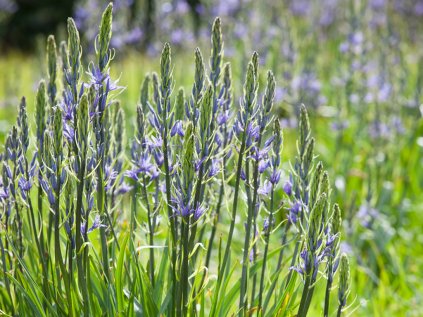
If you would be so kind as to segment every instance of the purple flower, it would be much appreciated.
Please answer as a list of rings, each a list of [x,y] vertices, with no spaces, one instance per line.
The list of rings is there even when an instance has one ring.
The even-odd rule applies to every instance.
[[[27,192],[31,189],[32,185],[30,181],[31,180],[26,180],[25,178],[21,177],[18,182],[18,185],[21,190],[22,191]]]
[[[280,180],[280,178],[281,172],[277,170],[273,170],[273,171],[270,177],[269,181],[274,185],[278,184]]]
[[[137,170],[132,169],[127,171],[123,174],[126,176],[134,180],[135,181],[139,181],[138,174],[138,170]]]
[[[184,133],[182,123],[179,119],[178,121],[176,121],[171,130],[171,135],[172,137],[177,134],[182,137],[184,136]]]
[[[302,209],[302,206],[300,202],[296,201],[291,207],[289,210],[288,219],[291,223],[295,224],[297,222],[297,218]]]
[[[264,173],[269,166],[270,165],[269,161],[265,160],[260,160],[259,163],[258,167],[258,171],[261,173]]]
[[[227,123],[227,122],[229,118],[229,111],[225,111],[221,113],[220,112],[217,118],[217,122],[219,126],[224,124]]]
[[[263,184],[258,190],[257,192],[261,195],[265,196],[269,194],[272,187],[272,184],[266,180],[265,180]]]
[[[292,185],[290,181],[286,181],[283,187],[284,192],[289,196],[293,195],[292,194]]]
[[[203,215],[206,209],[202,206],[201,205],[197,207],[194,211],[194,219],[197,220]]]
[[[95,217],[94,221],[92,225],[88,230],[87,232],[89,233],[101,227],[107,227],[107,226],[101,223],[100,216],[97,214]]]
[[[208,176],[211,177],[215,176],[219,171],[219,164],[220,160],[216,159],[212,159],[212,161],[211,166],[209,171]]]
[[[1,187],[0,190],[0,200],[6,200],[10,197],[10,193],[8,189],[4,187]]]
[[[267,233],[269,232],[270,224],[269,218],[266,217],[263,224],[263,230],[266,234]]]
[[[53,191],[50,185],[43,179],[41,179],[40,182],[40,184],[44,191],[47,195],[50,206],[54,206],[55,204],[55,197],[53,193]]]
[[[242,169],[240,173],[240,177],[244,182],[246,179],[246,174],[244,170]]]

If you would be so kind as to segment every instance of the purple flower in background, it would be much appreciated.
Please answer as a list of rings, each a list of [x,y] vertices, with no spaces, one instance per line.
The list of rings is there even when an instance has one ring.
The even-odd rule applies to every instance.
[[[344,120],[342,121],[336,122],[332,122],[331,127],[334,131],[343,131],[349,127],[349,122],[348,120]]]
[[[0,11],[11,14],[15,12],[18,8],[17,4],[14,1],[10,0],[0,0]]]
[[[415,14],[418,16],[423,16],[423,1],[419,0],[415,5],[413,9]]]
[[[358,212],[357,213],[357,219],[360,219],[360,223],[361,223],[363,227],[370,229],[374,223],[375,219],[377,219],[379,215],[380,214],[378,210],[370,206],[369,203],[364,203],[366,204],[361,205]]]
[[[290,9],[293,15],[298,16],[302,16],[300,17],[306,16],[308,15],[311,8],[311,4],[308,1],[304,0],[293,0],[290,5]]]

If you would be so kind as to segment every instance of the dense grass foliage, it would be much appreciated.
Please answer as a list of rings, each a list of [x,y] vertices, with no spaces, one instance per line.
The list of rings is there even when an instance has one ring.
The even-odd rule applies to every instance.
[[[2,143],[0,197],[1,210],[0,259],[0,310],[7,315],[221,315],[303,316],[307,315],[421,315],[422,223],[418,212],[422,207],[422,151],[421,88],[423,73],[421,58],[415,52],[419,44],[401,40],[401,35],[390,28],[365,29],[374,12],[352,6],[347,9],[346,38],[324,39],[323,47],[304,21],[289,17],[276,36],[261,38],[266,44],[262,52],[247,52],[251,42],[223,38],[219,19],[215,20],[211,29],[211,49],[203,43],[193,54],[182,49],[174,57],[168,44],[152,59],[132,54],[119,60],[120,50],[109,50],[112,36],[112,6],[103,13],[96,45],[85,46],[72,19],[67,20],[67,41],[57,44],[53,36],[48,38],[45,55],[34,58],[14,56],[0,62],[5,74],[0,80]],[[83,54],[92,47],[97,48],[93,56]],[[211,50],[207,63],[201,51]],[[262,65],[273,69],[265,74]],[[231,48],[227,58],[224,47]]]

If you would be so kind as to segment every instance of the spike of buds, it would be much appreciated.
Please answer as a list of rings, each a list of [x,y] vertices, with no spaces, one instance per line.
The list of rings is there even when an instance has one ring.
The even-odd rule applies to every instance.
[[[98,61],[101,73],[107,67],[110,60],[109,51],[109,47],[112,34],[112,18],[113,4],[109,2],[109,4],[103,13],[100,25],[99,32],[99,42]]]

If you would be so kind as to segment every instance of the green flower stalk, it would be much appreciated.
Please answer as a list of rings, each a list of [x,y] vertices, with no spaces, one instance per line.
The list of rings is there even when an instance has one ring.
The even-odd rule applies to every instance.
[[[240,145],[238,154],[238,158],[236,170],[234,194],[232,207],[231,220],[227,241],[223,258],[219,268],[218,277],[215,294],[212,305],[211,315],[215,314],[217,309],[216,304],[220,295],[220,289],[226,271],[230,253],[232,240],[234,231],[238,205],[238,198],[240,186],[241,174],[244,158],[246,148],[247,128],[249,125],[256,98],[256,93],[255,88],[257,79],[254,73],[254,67],[252,61],[248,65],[244,88],[244,96],[240,111],[239,119],[243,129],[240,133]],[[244,295],[241,300],[243,301]]]
[[[47,60],[48,76],[49,78],[47,90],[49,99],[50,106],[52,107],[55,105],[56,99],[57,88],[56,84],[57,70],[57,61],[56,44],[54,36],[50,34],[47,41]]]
[[[249,211],[250,219],[247,218],[247,227],[250,220],[252,223],[253,240],[255,240],[255,234],[257,231],[257,226],[256,222],[257,216],[259,210],[255,207],[258,201],[258,191],[260,184],[259,161],[260,163],[260,152],[262,145],[263,136],[270,121],[270,114],[273,104],[275,92],[275,79],[272,72],[268,70],[267,77],[267,82],[265,92],[262,100],[262,104],[258,107],[257,120],[257,124],[259,128],[258,138],[254,144],[254,146],[251,150],[251,156],[254,157],[253,168],[253,195],[251,204],[249,207]],[[253,303],[255,296],[257,276],[254,273],[251,291],[251,303]],[[247,234],[244,243],[244,256],[248,257],[248,253],[245,253],[245,249],[250,249],[250,236],[247,242]],[[253,262],[255,262],[257,255],[257,247],[255,243],[252,246]],[[258,69],[258,54],[253,54],[253,63],[254,61],[256,72]],[[246,257],[246,270],[248,271],[248,262]],[[245,286],[247,289],[248,285],[248,277],[246,277],[247,282]],[[247,309],[248,303],[246,300],[245,309]],[[258,84],[256,84],[256,91],[258,88]],[[248,276],[248,272],[246,272],[246,276]],[[248,234],[249,229],[247,229]]]
[[[56,180],[55,188],[53,188],[55,197],[53,210],[54,218],[54,239],[55,263],[59,269],[65,285],[66,293],[68,298],[67,302],[68,308],[68,315],[73,315],[71,288],[70,283],[70,278],[66,269],[61,249],[60,232],[61,213],[60,204],[62,172],[63,141],[63,132],[62,113],[60,108],[56,107],[53,116],[53,139],[51,143],[53,147],[53,152],[56,170],[54,171]],[[46,150],[50,152],[50,149]]]
[[[212,48],[210,60],[210,66],[211,70],[210,75],[210,80],[215,91],[219,81],[221,69],[221,66],[223,58],[223,44],[221,26],[221,20],[217,17],[214,21],[212,28],[212,35],[211,40]]]
[[[198,108],[199,101],[200,101],[202,97],[205,84],[205,67],[200,49],[196,47],[195,52],[195,69],[194,82],[192,90],[193,100],[194,98],[194,104],[195,108]]]
[[[263,261],[261,274],[258,304],[258,315],[264,315],[265,311],[265,307],[262,306],[262,299],[264,292],[264,286],[265,274],[267,262],[267,258],[269,246],[270,234],[272,230],[274,218],[274,196],[275,186],[277,185],[277,181],[271,181],[272,185],[270,195],[270,199],[269,216],[267,224],[267,229],[264,225],[264,234],[265,248],[263,257]],[[273,175],[279,175],[277,170],[279,166],[280,162],[281,151],[281,147],[283,147],[283,137],[280,126],[279,120],[274,120],[273,135],[274,135],[273,146],[273,154],[274,158]]]
[[[192,250],[192,245],[190,245],[190,235],[195,237],[195,232],[193,227],[190,234],[190,222],[196,215],[187,215],[182,217],[181,224],[181,238],[182,262],[180,276],[181,274],[180,290],[182,297],[181,303],[182,307],[178,314],[182,311],[182,316],[187,316],[189,299],[189,255]],[[183,202],[184,206],[189,206],[192,192],[192,186],[194,179],[194,136],[192,123],[190,121],[187,126],[184,142],[183,157],[182,156],[183,164],[182,162],[183,174]]]
[[[327,280],[325,296],[324,317],[328,317],[329,315],[330,294],[332,286],[333,280],[333,276],[335,273],[339,259],[338,256],[340,240],[342,224],[341,211],[338,204],[334,204],[333,207],[332,217],[329,230],[328,237],[328,243],[330,247],[330,253],[328,257],[327,266]]]
[[[73,102],[76,103],[78,99],[78,89],[77,85],[80,78],[81,56],[82,52],[81,50],[79,33],[76,27],[74,20],[70,17],[67,24],[68,32],[67,57],[68,61],[62,66],[68,66],[68,68],[64,68],[66,79],[66,83],[70,86],[72,93],[73,98]],[[64,54],[66,51],[63,46],[62,53]],[[66,57],[62,55],[62,59],[66,59]]]
[[[103,13],[101,21],[98,42],[99,46],[98,51],[98,64],[101,72],[103,72],[108,66],[111,59],[109,48],[109,46],[112,34],[112,18],[113,4],[109,2],[109,4]]]
[[[325,206],[327,202],[327,197],[325,193],[322,193],[318,198],[316,203],[309,216],[307,233],[306,238],[306,248],[301,255],[304,261],[303,273],[305,277],[304,287],[297,316],[306,316],[309,308],[314,291],[318,271],[320,251],[321,247],[319,241],[322,237],[323,228],[322,227],[322,220],[325,210]]]
[[[342,313],[342,309],[345,307],[348,295],[349,295],[350,289],[350,267],[347,255],[344,252],[341,256],[340,266],[339,283],[339,287],[338,298],[339,304],[337,314],[338,317],[340,317]]]
[[[221,130],[223,138],[223,143],[222,145],[223,149],[226,149],[229,141],[228,138],[229,131],[228,130],[228,116],[227,109],[230,109],[232,104],[232,93],[231,89],[232,83],[232,77],[230,64],[226,63],[224,67],[224,73],[222,89],[223,89],[223,99],[225,103],[222,109],[222,118],[226,118],[226,121],[222,123],[222,127]],[[224,153],[222,162],[223,170],[221,174],[222,176],[219,193],[218,200],[216,207],[216,211],[213,217],[212,227],[208,246],[206,259],[205,266],[209,268],[209,265],[213,248],[212,247],[217,228],[217,225],[219,221],[221,208],[222,206],[225,186],[226,172],[226,166],[228,158],[227,153]],[[203,284],[206,276],[204,273],[201,285]]]
[[[140,93],[140,104],[142,109],[144,113],[146,113],[148,108],[149,92],[149,88],[151,80],[151,76],[147,74],[145,77],[141,86]]]
[[[104,170],[106,162],[106,152],[109,148],[110,140],[110,129],[109,116],[107,107],[107,99],[111,84],[108,75],[108,66],[113,57],[110,53],[109,47],[112,29],[112,12],[113,6],[111,2],[103,13],[99,31],[97,52],[98,64],[98,71],[94,70],[92,75],[95,79],[96,83],[99,87],[97,92],[98,98],[96,114],[94,121],[94,129],[96,137],[98,166],[96,170],[97,172],[97,206],[100,216],[100,223],[105,224],[107,219],[110,222],[107,206],[107,200],[105,188]],[[110,272],[106,229],[105,226],[100,226],[100,237],[102,249],[102,253],[103,269],[105,273],[104,277],[106,282],[110,281]]]
[[[90,314],[86,271],[88,269],[84,267],[82,245],[84,241],[83,234],[81,228],[83,221],[88,222],[87,214],[83,220],[83,195],[85,183],[85,179],[87,155],[89,144],[89,111],[88,98],[86,94],[84,94],[80,101],[77,111],[75,142],[76,146],[76,151],[75,155],[78,167],[77,178],[78,178],[76,204],[75,214],[76,222],[75,246],[78,275],[78,284],[82,292],[83,301],[82,304],[85,317]]]

